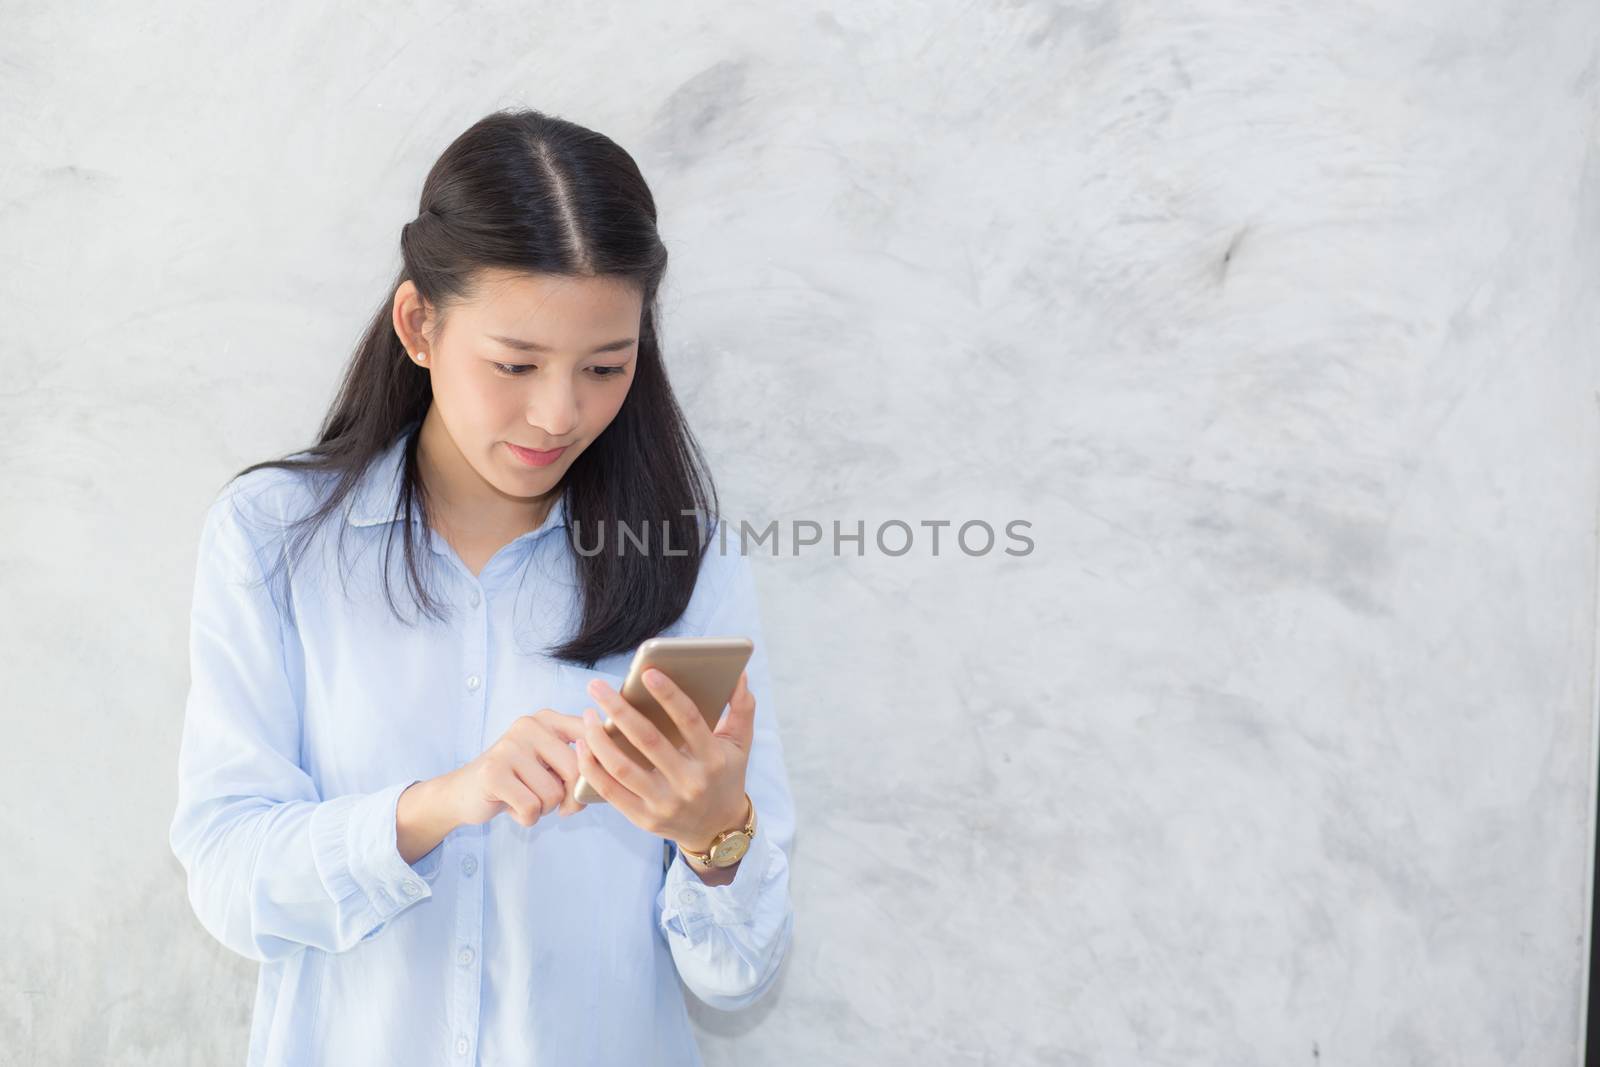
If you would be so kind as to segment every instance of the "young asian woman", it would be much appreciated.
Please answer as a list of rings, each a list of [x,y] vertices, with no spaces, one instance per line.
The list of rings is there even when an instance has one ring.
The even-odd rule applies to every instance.
[[[401,230],[402,267],[355,353],[313,448],[244,469],[213,499],[202,524],[191,618],[191,669],[170,838],[200,924],[230,949],[259,963],[248,1064],[698,1064],[683,991],[726,1011],[746,1006],[770,989],[794,935],[787,860],[796,828],[751,567],[718,516],[710,476],[667,382],[655,298],[667,264],[651,195],[631,157],[607,137],[532,110],[490,114],[454,141],[427,175],[418,216]],[[617,694],[635,647],[656,636],[750,636],[755,650],[721,721],[708,728],[668,680],[656,693],[684,734],[684,750],[670,749]],[[690,859],[754,811],[757,832],[731,868]],[[656,765],[630,761],[600,727],[602,710]],[[607,801],[580,807],[566,798],[580,772]]]

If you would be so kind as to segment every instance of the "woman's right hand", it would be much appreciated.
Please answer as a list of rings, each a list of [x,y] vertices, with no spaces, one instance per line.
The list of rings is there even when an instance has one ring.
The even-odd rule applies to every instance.
[[[515,720],[503,735],[479,756],[446,775],[456,823],[477,826],[505,810],[522,826],[531,826],[546,813],[559,809],[561,816],[577,812],[586,806],[567,799],[572,785],[581,774],[571,743],[584,736],[584,719],[545,708]]]

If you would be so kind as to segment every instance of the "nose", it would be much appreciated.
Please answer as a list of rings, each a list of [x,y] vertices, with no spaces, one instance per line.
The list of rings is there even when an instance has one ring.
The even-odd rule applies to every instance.
[[[577,427],[579,417],[576,394],[570,384],[540,383],[544,386],[536,391],[525,412],[528,424],[542,429],[549,437],[560,440],[570,437]]]

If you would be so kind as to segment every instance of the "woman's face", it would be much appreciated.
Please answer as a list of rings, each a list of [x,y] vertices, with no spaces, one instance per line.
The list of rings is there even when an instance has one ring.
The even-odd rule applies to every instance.
[[[525,499],[549,494],[576,458],[607,428],[625,400],[635,373],[643,298],[638,288],[617,279],[528,274],[500,269],[485,269],[470,300],[452,305],[441,330],[425,313],[415,288],[408,280],[395,295],[395,327],[410,353],[427,352],[425,367],[432,377],[433,416],[441,420],[465,462],[486,482],[510,497]],[[517,449],[562,450],[554,457],[520,458]]]

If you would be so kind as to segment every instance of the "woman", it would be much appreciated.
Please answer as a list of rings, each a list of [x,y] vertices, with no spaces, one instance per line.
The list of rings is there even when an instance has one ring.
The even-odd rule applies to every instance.
[[[787,859],[795,823],[776,719],[768,703],[769,673],[749,563],[720,531],[710,479],[668,385],[658,340],[656,298],[666,265],[652,196],[632,159],[607,137],[530,110],[490,114],[452,143],[427,176],[418,217],[401,230],[402,268],[358,347],[314,448],[242,470],[213,502],[203,524],[192,615],[191,671],[171,840],[200,923],[226,946],[260,963],[248,1064],[698,1064],[680,982],[706,1004],[731,1011],[768,989],[793,937]],[[654,635],[750,636],[756,649],[715,732],[668,682],[656,691],[687,739],[679,752],[616,694],[637,645]],[[748,850],[731,868],[709,864],[709,845],[755,823]],[[600,708],[653,763],[629,760],[600,726]],[[581,773],[607,802],[581,806],[566,798]]]

